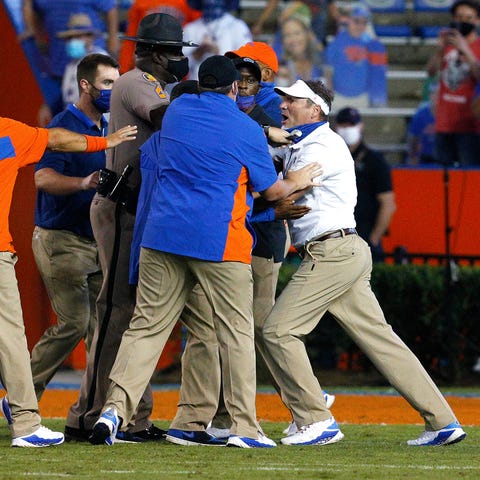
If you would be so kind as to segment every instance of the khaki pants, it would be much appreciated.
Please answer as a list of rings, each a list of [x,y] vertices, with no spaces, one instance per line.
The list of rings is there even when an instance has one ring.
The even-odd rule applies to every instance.
[[[96,321],[95,304],[102,282],[102,277],[96,243],[92,240],[81,237],[68,231],[44,229],[36,226],[33,234],[32,247],[36,262],[57,318],[57,324],[47,329],[32,351],[31,366],[36,395],[39,400],[48,383],[80,341],[84,338],[88,353]]]
[[[110,376],[112,382],[105,407],[115,407],[124,421],[128,423],[154,370],[157,360],[197,281],[202,288],[213,310],[213,324],[216,332],[221,366],[225,405],[232,419],[232,433],[253,438],[257,438],[259,426],[256,420],[255,405],[256,383],[252,309],[252,278],[250,266],[237,262],[209,262],[141,248],[140,274],[135,311],[128,330],[124,333],[118,355]],[[197,327],[193,321],[191,328],[195,331]]]
[[[264,323],[274,304],[276,289],[281,262],[274,263],[273,257],[269,259],[262,257],[252,256],[253,292],[254,338],[257,355],[257,362],[264,364],[263,355],[265,350],[262,333]],[[231,427],[231,420],[225,407],[223,399],[223,393],[218,399],[218,408],[212,420],[212,424],[215,428],[228,429]],[[215,366],[205,361],[201,361],[197,363],[197,368],[202,368],[207,372]],[[183,357],[190,359],[190,352],[186,349]],[[275,389],[277,386],[274,381]]]
[[[178,407],[176,415],[169,428],[190,431],[204,430],[216,412],[220,395],[221,377],[219,347],[213,319],[213,310],[202,288],[197,283],[188,298],[188,302],[181,315],[181,320],[188,330],[188,336],[182,358],[182,370],[181,383]]]
[[[299,427],[327,419],[331,416],[325,405],[321,387],[312,370],[302,338],[313,330],[327,310],[333,314],[340,325],[357,344],[397,391],[419,412],[424,419],[427,429],[434,430],[442,428],[455,420],[455,416],[444,398],[416,357],[393,331],[390,325],[386,323],[383,313],[370,287],[371,257],[367,244],[358,235],[349,235],[344,237],[309,243],[304,260],[277,301],[265,323],[263,333],[266,349],[266,362],[280,387],[283,401],[292,412],[295,421]]]
[[[13,424],[9,426],[13,437],[17,437],[30,434],[39,428],[41,420],[38,411],[38,405],[33,385],[30,364],[30,357],[26,340],[19,291],[15,271],[16,255],[10,252],[0,252],[0,374],[2,383],[7,391],[10,406],[12,414]]]
[[[91,209],[91,222],[97,243],[100,262],[103,274],[103,283],[97,301],[96,310],[98,319],[87,360],[87,367],[82,378],[78,400],[69,410],[66,423],[69,427],[88,431],[92,429],[102,410],[110,383],[109,376],[119,348],[123,332],[128,328],[135,305],[136,287],[129,284],[129,267],[131,243],[135,217],[125,211],[124,207],[96,194],[92,202]],[[148,384],[138,408],[131,431],[135,432],[148,428],[151,423],[149,418],[153,405],[151,388]]]

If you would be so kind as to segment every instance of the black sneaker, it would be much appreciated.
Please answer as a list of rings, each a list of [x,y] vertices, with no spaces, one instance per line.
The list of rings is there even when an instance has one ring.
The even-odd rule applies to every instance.
[[[158,441],[165,440],[166,431],[159,428],[152,424],[147,428],[138,432],[120,431],[117,432],[115,441],[119,443],[139,443],[151,441]]]
[[[91,434],[91,430],[87,430],[66,426],[65,427],[64,431],[65,437],[65,441],[68,442],[76,441],[77,442],[86,442]]]

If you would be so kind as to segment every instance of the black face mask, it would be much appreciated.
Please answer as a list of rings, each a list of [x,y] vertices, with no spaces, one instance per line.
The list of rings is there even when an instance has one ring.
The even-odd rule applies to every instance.
[[[470,34],[475,28],[475,24],[467,22],[450,22],[450,27],[457,30],[462,36],[466,36]]]
[[[167,71],[173,75],[177,81],[183,80],[181,79],[187,75],[189,69],[188,58],[185,57],[179,60],[173,60],[169,58],[168,59],[167,67]]]

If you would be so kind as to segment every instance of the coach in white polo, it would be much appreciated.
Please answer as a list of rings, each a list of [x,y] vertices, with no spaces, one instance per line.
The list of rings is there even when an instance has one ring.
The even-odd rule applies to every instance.
[[[353,160],[344,140],[331,129],[327,120],[333,96],[323,83],[298,80],[289,88],[274,88],[284,98],[281,107],[284,128],[300,130],[302,134],[293,145],[278,150],[278,158],[283,164],[284,172],[297,169],[312,162],[320,162],[322,166],[321,186],[308,191],[297,203],[310,207],[311,211],[302,218],[289,221],[292,243],[303,257],[302,263],[276,302],[264,325],[265,359],[281,390],[282,398],[292,412],[298,431],[280,440],[286,445],[317,445],[337,442],[344,436],[326,406],[320,385],[312,370],[302,338],[314,329],[325,312],[330,311],[341,326],[364,352],[395,389],[418,411],[425,421],[425,430],[418,439],[408,441],[409,445],[442,445],[461,441],[466,436],[446,401],[418,360],[387,323],[370,285],[372,262],[368,245],[355,231],[354,209],[357,195]]]

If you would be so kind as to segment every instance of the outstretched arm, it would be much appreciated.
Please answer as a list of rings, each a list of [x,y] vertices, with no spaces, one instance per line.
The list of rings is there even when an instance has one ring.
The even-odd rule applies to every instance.
[[[105,137],[99,137],[83,135],[72,131],[61,128],[53,128],[49,129],[49,138],[47,148],[54,151],[69,152],[89,152],[100,151],[108,148],[112,148],[126,141],[131,141],[136,138],[137,126],[126,126]]]

